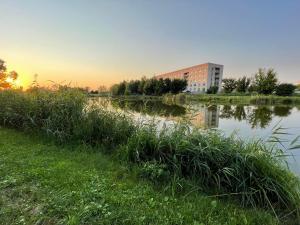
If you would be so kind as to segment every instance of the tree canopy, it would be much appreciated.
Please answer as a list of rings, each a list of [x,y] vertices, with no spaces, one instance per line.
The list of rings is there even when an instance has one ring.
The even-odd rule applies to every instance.
[[[5,89],[12,88],[14,84],[14,82],[18,77],[18,76],[17,72],[13,71],[7,72],[7,68],[5,63],[6,62],[1,59],[0,60],[0,89]]]
[[[116,84],[111,87],[111,91],[112,95],[136,95],[140,94],[151,95],[157,95],[159,96],[168,93],[176,94],[181,92],[186,89],[187,83],[187,81],[183,79],[176,79],[170,80],[169,78],[163,79],[159,79],[151,78],[149,79],[143,78],[140,80],[132,80],[128,82],[124,81],[118,84]]]

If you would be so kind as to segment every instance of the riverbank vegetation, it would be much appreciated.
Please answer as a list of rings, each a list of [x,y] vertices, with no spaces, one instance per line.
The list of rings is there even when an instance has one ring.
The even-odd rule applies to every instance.
[[[273,225],[279,223],[270,214],[257,209],[243,209],[235,204],[219,200],[214,197],[210,197],[202,193],[183,193],[173,194],[163,186],[154,185],[146,180],[139,178],[139,172],[135,169],[128,169],[125,164],[118,163],[115,159],[96,150],[106,151],[101,148],[91,148],[86,145],[55,145],[51,141],[31,133],[29,135],[9,129],[0,128],[0,224],[4,225],[13,224],[69,224],[73,225],[82,224],[94,225],[99,224],[145,225],[152,224],[168,225],[202,224],[213,225],[217,224],[238,225],[256,224]]]
[[[296,90],[296,86],[292,84],[283,83],[279,83],[276,72],[272,69],[259,69],[255,76],[251,78],[245,76],[239,79],[229,78],[223,79],[223,87],[222,91],[227,94],[235,92],[240,93],[252,93],[254,92],[260,95],[269,95],[274,94],[280,96],[289,96],[293,95],[295,90]]]
[[[227,137],[215,132],[204,132],[195,128],[191,130],[189,126],[179,125],[172,127],[163,128],[158,131],[153,124],[137,124],[129,117],[121,113],[111,112],[100,106],[88,104],[86,96],[79,90],[66,87],[60,87],[56,90],[35,89],[25,92],[8,90],[0,92],[0,124],[6,127],[44,134],[62,144],[83,145],[90,146],[101,151],[115,156],[129,165],[136,165],[141,170],[141,176],[162,184],[167,182],[175,192],[185,191],[186,186],[190,186],[190,191],[196,193],[203,192],[215,197],[228,199],[239,202],[240,206],[259,208],[272,212],[275,217],[282,220],[299,221],[300,200],[299,187],[299,179],[285,167],[281,151],[274,147],[267,146],[260,141],[244,142],[232,137]]]
[[[189,94],[184,94],[186,95],[180,97],[181,99],[185,99],[185,101],[195,101],[211,103],[234,104],[240,104],[263,105],[281,105],[279,104],[288,105],[299,105],[300,103],[300,96],[287,96],[265,95],[254,95],[232,94],[217,94],[211,95],[197,94],[193,95]],[[164,99],[166,102],[174,100],[177,101],[177,97],[176,96],[171,98],[165,95]]]

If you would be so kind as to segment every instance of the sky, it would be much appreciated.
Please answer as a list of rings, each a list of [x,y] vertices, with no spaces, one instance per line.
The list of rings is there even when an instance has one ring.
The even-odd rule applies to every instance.
[[[252,76],[260,67],[276,69],[280,82],[296,82],[300,80],[300,0],[194,0],[182,1],[170,0],[68,0],[0,0],[0,58],[6,61],[9,69],[18,71],[23,86],[29,86],[37,73],[37,81],[44,86],[53,82],[96,88],[101,85],[109,86],[123,80],[137,79],[143,76],[151,77],[156,74],[167,72],[203,63],[210,62],[224,65],[224,77]]]

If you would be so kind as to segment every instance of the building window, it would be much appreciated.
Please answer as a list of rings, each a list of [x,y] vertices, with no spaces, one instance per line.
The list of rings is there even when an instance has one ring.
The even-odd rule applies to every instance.
[[[183,74],[184,79],[188,79],[189,75],[189,72],[187,72]]]

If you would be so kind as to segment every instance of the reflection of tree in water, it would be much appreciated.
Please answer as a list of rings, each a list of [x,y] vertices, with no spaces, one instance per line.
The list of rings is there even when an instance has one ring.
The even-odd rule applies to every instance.
[[[243,105],[237,105],[235,108],[233,115],[233,117],[239,121],[244,120],[246,120],[247,119],[247,115],[245,111],[245,109]]]
[[[292,107],[290,106],[274,106],[273,113],[274,111],[274,115],[281,117],[285,117],[291,114],[291,111]]]
[[[228,119],[233,118],[240,121],[242,120],[246,120],[247,118],[247,114],[246,114],[244,106],[242,105],[233,106],[229,105],[224,105],[221,111],[220,112],[220,118],[224,118]]]
[[[228,119],[232,118],[233,112],[233,110],[231,105],[224,105],[221,111],[220,110],[220,114],[219,117],[222,118],[226,118]]]
[[[140,113],[151,115],[157,115],[167,117],[172,116],[176,117],[177,116],[182,116],[186,114],[186,108],[178,105],[169,105],[165,104],[160,101],[146,100],[145,101],[141,100],[112,100],[112,106],[116,108],[120,108],[124,110],[128,110]]]
[[[263,128],[265,127],[271,122],[273,115],[283,117],[285,117],[291,114],[292,107],[290,106],[274,106],[273,111],[270,106],[258,106],[254,108],[254,107],[240,105],[234,106],[228,105],[224,105],[221,110],[220,113],[220,118],[228,119],[232,119],[232,118],[239,121],[245,120],[249,123],[251,124],[252,128],[257,127]],[[244,108],[247,107],[249,108]]]
[[[252,128],[258,127],[263,128],[265,128],[271,122],[272,118],[272,111],[270,107],[266,106],[258,106],[257,108],[253,109],[251,113],[248,116],[248,122],[251,124]]]

